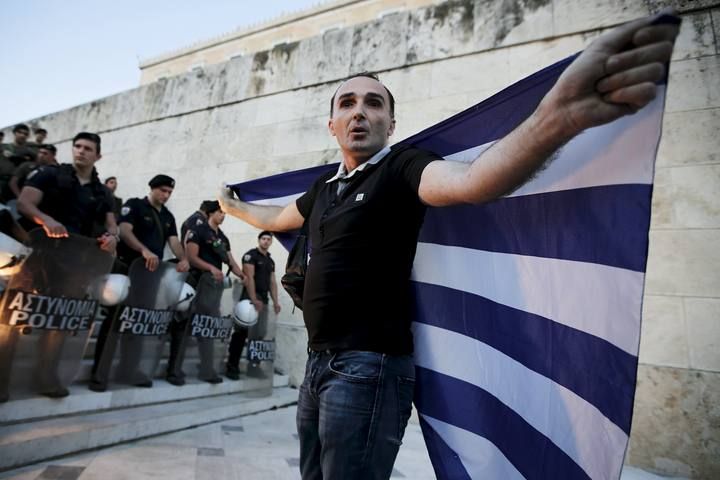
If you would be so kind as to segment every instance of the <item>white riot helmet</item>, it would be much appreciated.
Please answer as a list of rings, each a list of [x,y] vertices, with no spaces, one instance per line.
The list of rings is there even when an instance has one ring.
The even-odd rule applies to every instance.
[[[187,311],[189,308],[193,298],[195,297],[196,293],[195,289],[187,283],[183,283],[178,300],[174,308],[176,311],[183,312]]]
[[[236,325],[243,327],[249,327],[255,325],[258,319],[258,313],[255,307],[249,299],[245,299],[238,302],[233,309],[233,319]]]
[[[128,296],[130,285],[130,280],[128,276],[120,274],[107,274],[102,276],[89,287],[89,292],[92,298],[97,299],[102,306],[114,306],[124,301]]]

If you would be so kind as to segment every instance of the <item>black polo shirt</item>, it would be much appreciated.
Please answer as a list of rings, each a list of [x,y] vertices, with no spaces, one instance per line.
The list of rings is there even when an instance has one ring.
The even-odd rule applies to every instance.
[[[303,314],[308,331],[310,348],[317,350],[334,349],[368,350],[391,354],[412,354],[410,276],[419,232],[426,209],[418,197],[418,190],[423,169],[431,162],[440,159],[437,155],[411,147],[395,147],[380,161],[352,174],[346,186],[338,196],[338,181],[326,182],[336,175],[332,172],[319,178],[305,194],[296,201],[300,213],[309,220],[309,233],[311,252],[304,291]]]
[[[164,257],[164,245],[170,237],[177,236],[176,224],[173,214],[163,205],[159,211],[150,204],[149,199],[145,198],[131,198],[122,207],[119,223],[130,223],[133,227],[133,233],[140,242],[161,259]],[[119,254],[128,266],[135,259],[141,256],[140,252],[131,248],[122,241],[119,247]]]
[[[230,263],[227,254],[230,250],[230,242],[219,227],[216,233],[207,222],[188,230],[186,242],[198,244],[199,250],[198,256],[203,260],[211,264],[220,270],[223,263]]]
[[[198,228],[203,225],[207,224],[207,219],[206,215],[202,212],[198,210],[192,214],[185,220],[181,226],[181,238],[184,243],[186,240],[186,235],[189,230],[194,230]]]
[[[73,165],[69,164],[40,166],[27,176],[24,186],[33,187],[43,192],[42,200],[38,206],[39,210],[48,215],[65,226],[69,232],[87,236],[98,236],[104,228],[107,213],[112,212],[112,199],[109,191],[99,180],[96,170],[93,169],[91,181],[83,185],[79,182]]]
[[[275,270],[275,262],[271,257],[269,252],[264,256],[257,247],[246,252],[242,259],[242,264],[254,265],[254,279],[256,294],[261,301],[266,304],[269,302],[269,296],[271,277]],[[244,289],[240,299],[249,299],[250,297],[246,289]]]

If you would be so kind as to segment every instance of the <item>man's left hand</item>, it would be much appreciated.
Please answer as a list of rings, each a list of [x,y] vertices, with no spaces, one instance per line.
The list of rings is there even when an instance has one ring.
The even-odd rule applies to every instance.
[[[176,265],[176,271],[181,273],[189,271],[190,266],[188,260],[184,259],[179,261]]]
[[[281,311],[281,307],[279,303],[274,303],[273,305],[275,314],[277,315]]]
[[[675,40],[679,32],[679,23],[654,23],[663,15],[677,16],[675,10],[667,9],[658,14],[625,24],[610,31],[591,43],[563,73],[540,105],[539,110],[551,115],[557,115],[562,124],[562,131],[565,137],[569,138],[588,128],[608,123],[622,116],[636,112],[655,98],[657,89],[656,83],[665,77],[667,65],[670,60]]]

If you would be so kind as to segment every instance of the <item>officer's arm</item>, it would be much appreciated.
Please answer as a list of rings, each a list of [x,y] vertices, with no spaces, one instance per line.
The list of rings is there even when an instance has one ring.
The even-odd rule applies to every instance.
[[[217,268],[213,265],[199,257],[199,246],[196,242],[187,242],[186,251],[188,261],[192,267],[202,271],[206,271],[211,273],[216,281],[221,282],[223,276],[222,271]]]
[[[167,239],[171,250],[178,260],[182,261],[186,259],[186,254],[184,249],[177,236],[171,236]]]
[[[175,269],[179,272],[184,272],[188,271],[190,266],[189,261],[186,256],[186,249],[184,249],[179,239],[176,235],[168,237],[168,243],[173,253],[179,261]]]
[[[111,211],[106,213],[105,220],[105,226],[107,233],[115,237],[119,242],[119,229],[114,213]]]
[[[43,191],[34,187],[29,186],[25,186],[21,191],[18,199],[17,206],[20,213],[42,227],[50,238],[56,238],[67,237],[68,233],[64,226],[48,215],[42,212],[38,207],[43,198]]]
[[[132,224],[128,222],[121,222],[119,226],[120,235],[121,239],[127,246],[136,251],[141,253],[144,257],[144,252],[149,252],[149,249],[141,242],[137,238],[134,234],[133,230],[134,228]]]
[[[294,201],[284,207],[265,205],[257,205],[241,201],[232,197],[231,192],[226,188],[222,188],[218,199],[224,212],[240,219],[259,229],[277,232],[283,232],[298,229],[302,226],[304,219],[298,210]]]
[[[227,254],[228,259],[228,263],[230,267],[232,272],[241,279],[244,284],[246,280],[246,276],[242,269],[236,262],[231,252],[228,251]]]
[[[248,263],[243,263],[243,271],[247,278],[246,284],[245,286],[247,290],[248,295],[258,311],[260,311],[262,307],[262,302],[260,302],[257,296],[255,282],[254,278],[255,270],[255,265]]]
[[[117,242],[119,241],[118,228],[116,223],[114,214],[111,212],[107,212],[105,218],[105,224],[106,232],[98,238],[100,248],[111,253],[116,252]]]
[[[275,274],[276,273],[272,272],[270,278],[270,293],[276,313],[279,313],[280,305],[278,301],[277,288],[277,284]]]

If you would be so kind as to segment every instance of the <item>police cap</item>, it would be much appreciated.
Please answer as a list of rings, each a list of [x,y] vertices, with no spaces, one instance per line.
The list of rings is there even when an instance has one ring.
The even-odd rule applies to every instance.
[[[171,177],[167,175],[162,174],[158,174],[151,179],[148,184],[152,189],[164,186],[167,186],[174,189],[175,184],[175,180]]]

